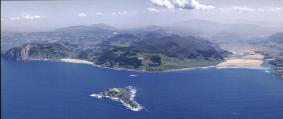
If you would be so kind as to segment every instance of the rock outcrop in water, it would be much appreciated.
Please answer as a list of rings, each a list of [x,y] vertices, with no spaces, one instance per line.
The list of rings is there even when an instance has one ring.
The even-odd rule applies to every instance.
[[[91,94],[90,96],[98,98],[101,98],[105,97],[111,99],[111,100],[120,102],[125,106],[132,110],[133,111],[140,111],[142,108],[143,107],[134,100],[134,99],[136,91],[135,87],[129,86],[125,88],[110,88],[105,90],[105,91],[95,94]]]

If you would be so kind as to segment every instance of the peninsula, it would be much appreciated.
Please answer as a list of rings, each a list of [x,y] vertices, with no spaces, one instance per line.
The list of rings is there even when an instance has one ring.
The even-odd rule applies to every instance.
[[[193,36],[182,36],[157,31],[155,32],[150,31],[146,32],[136,31],[139,33],[131,33],[133,32],[116,34],[113,36],[102,40],[98,43],[93,41],[83,41],[79,43],[67,41],[63,41],[35,42],[27,43],[17,47],[11,48],[2,54],[3,57],[7,59],[18,60],[38,60],[42,59],[76,63],[93,64],[97,66],[117,69],[121,69],[143,71],[160,71],[175,70],[187,68],[214,66],[224,61],[227,56],[232,54],[209,41]],[[56,33],[60,35],[60,32]]]

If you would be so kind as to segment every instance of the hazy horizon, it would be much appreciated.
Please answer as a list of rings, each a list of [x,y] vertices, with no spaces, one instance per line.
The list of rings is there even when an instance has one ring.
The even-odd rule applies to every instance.
[[[283,26],[283,1],[279,0],[248,0],[250,1],[242,0],[118,0],[90,1],[86,0],[84,1],[1,1],[1,31],[43,31],[70,26],[81,25],[88,25],[101,23],[120,28],[126,28],[143,27],[152,25],[163,26],[167,26],[174,23],[189,20],[195,20],[195,19],[219,22],[219,23],[238,24],[252,24],[269,27],[275,27],[279,28]]]

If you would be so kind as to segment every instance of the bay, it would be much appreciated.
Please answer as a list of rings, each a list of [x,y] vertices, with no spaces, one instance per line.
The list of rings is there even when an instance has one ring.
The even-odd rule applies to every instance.
[[[283,118],[283,80],[278,77],[263,70],[249,69],[231,69],[227,68],[221,69],[214,68],[204,69],[199,69],[184,71],[152,73],[121,71],[95,67],[90,65],[42,61],[11,61],[1,60],[2,114],[3,119],[279,119]],[[117,87],[121,88],[133,85],[137,90],[135,100],[145,108],[137,113],[126,108],[120,103],[106,99],[98,99],[90,96],[90,94],[103,91],[108,88],[112,88]]]

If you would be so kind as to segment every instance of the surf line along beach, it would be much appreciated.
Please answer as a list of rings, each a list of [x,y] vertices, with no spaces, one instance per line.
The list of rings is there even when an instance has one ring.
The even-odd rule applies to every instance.
[[[71,63],[76,63],[85,64],[89,64],[94,65],[94,63],[89,61],[77,59],[69,58],[63,58],[65,59],[60,59],[60,61]]]

